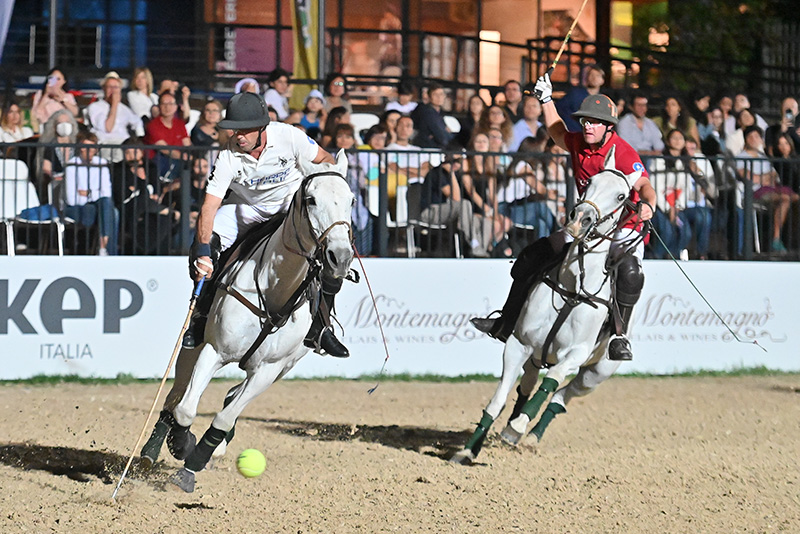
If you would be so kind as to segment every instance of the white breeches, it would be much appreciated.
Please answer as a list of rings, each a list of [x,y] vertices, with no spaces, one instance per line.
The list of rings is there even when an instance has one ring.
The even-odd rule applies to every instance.
[[[219,235],[221,242],[221,250],[225,250],[231,246],[236,240],[239,235],[242,234],[255,225],[270,219],[282,210],[271,209],[260,206],[254,206],[247,204],[224,204],[217,212],[214,220],[213,231]]]

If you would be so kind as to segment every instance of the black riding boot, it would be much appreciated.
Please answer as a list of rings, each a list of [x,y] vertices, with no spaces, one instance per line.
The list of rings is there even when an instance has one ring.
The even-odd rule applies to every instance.
[[[330,323],[330,314],[333,313],[335,297],[341,287],[344,280],[326,276],[323,272],[322,279],[322,296],[324,303],[320,304],[315,314],[310,328],[305,339],[305,345],[320,354],[327,354],[334,357],[345,358],[349,357],[349,350],[336,337]]]
[[[505,303],[498,317],[472,318],[471,321],[475,328],[493,338],[505,342],[512,333],[524,305],[527,300],[531,289],[560,256],[555,253],[549,239],[545,237],[534,242],[522,251],[511,270],[513,280],[512,285]]]
[[[617,361],[629,361],[633,359],[633,355],[630,343],[626,336],[632,316],[633,309],[641,294],[644,282],[644,275],[639,260],[631,254],[627,254],[620,262],[617,268],[615,284],[615,304],[619,312],[621,326],[619,334],[613,335],[608,346],[609,359]]]
[[[216,282],[216,267],[220,264],[219,260],[221,245],[219,236],[214,233],[210,242],[212,253],[211,258],[214,265],[214,271],[210,279],[206,279],[197,300],[190,324],[183,337],[182,343],[182,347],[188,349],[193,349],[203,342],[207,317],[214,299]],[[193,255],[190,255],[190,273],[193,273],[194,267],[191,263],[191,259]]]

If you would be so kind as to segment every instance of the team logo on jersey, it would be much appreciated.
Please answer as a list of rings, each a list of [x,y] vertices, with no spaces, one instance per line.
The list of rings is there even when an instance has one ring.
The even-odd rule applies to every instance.
[[[638,162],[635,162],[633,165],[633,170],[636,171],[642,172],[644,171],[644,167],[642,163]]]
[[[279,163],[281,167],[285,167],[288,163],[288,161],[287,159],[283,157],[279,157]]]

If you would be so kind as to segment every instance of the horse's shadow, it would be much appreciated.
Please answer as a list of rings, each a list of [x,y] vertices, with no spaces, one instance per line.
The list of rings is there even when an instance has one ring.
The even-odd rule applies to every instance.
[[[409,450],[446,460],[461,448],[472,433],[468,431],[452,431],[410,426],[388,425],[366,425],[323,423],[310,421],[298,421],[282,419],[272,419],[253,417],[240,417],[239,419],[265,424],[269,430],[293,436],[320,441],[341,441],[375,443],[396,449]]]

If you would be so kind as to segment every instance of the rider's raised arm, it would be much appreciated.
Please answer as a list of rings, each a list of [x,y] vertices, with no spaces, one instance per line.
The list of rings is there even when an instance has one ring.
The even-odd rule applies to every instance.
[[[547,131],[557,146],[565,150],[568,150],[565,140],[565,135],[568,131],[564,122],[558,113],[554,102],[552,100],[542,105],[543,114]]]

